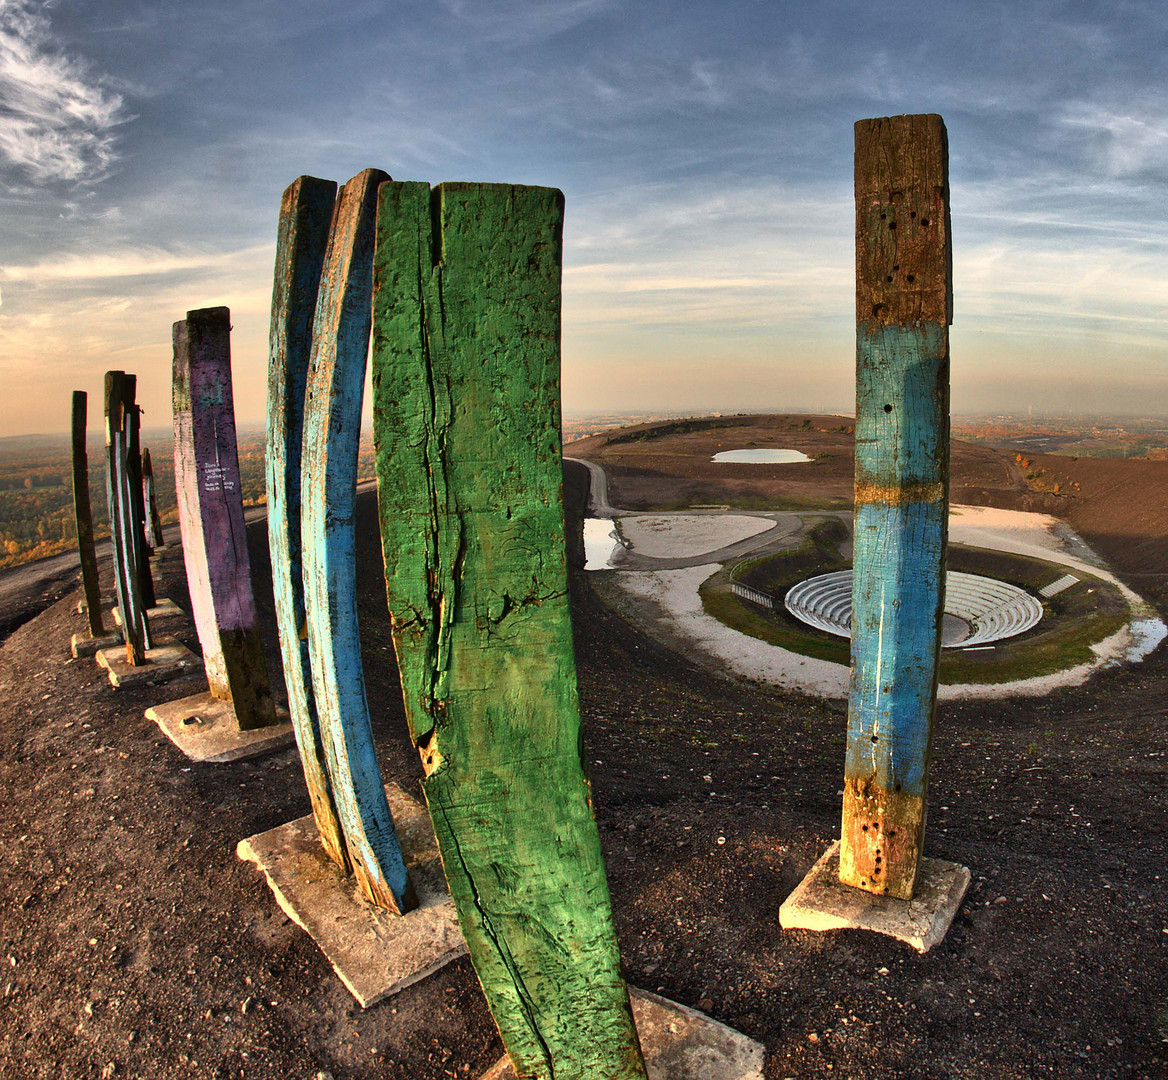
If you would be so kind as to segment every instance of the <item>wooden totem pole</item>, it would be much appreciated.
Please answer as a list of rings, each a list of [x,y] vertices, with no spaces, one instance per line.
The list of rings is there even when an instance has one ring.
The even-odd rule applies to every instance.
[[[187,312],[187,319],[174,324],[173,404],[176,484],[184,557],[193,612],[212,696],[232,703],[239,728],[246,731],[276,723],[275,709],[255,609],[243,511],[231,379],[229,310],[222,307]]]
[[[949,332],[952,304],[947,135],[939,115],[918,115],[859,121],[855,128],[857,364],[852,660],[839,879],[848,885],[902,899],[912,899],[923,845],[943,613],[949,482]]]
[[[580,746],[581,733],[564,555],[559,408],[560,310],[563,198],[559,190],[501,185],[384,183],[380,190],[374,296],[374,429],[388,598],[410,732],[426,771],[424,787],[447,878],[472,960],[518,1076],[546,1080],[630,1080],[646,1076],[622,974],[603,863]]]
[[[99,578],[93,530],[86,443],[87,413],[87,395],[85,391],[74,391],[72,398],[72,486],[77,538],[89,633],[92,638],[102,638],[105,632],[102,618]]]
[[[108,371],[105,377],[105,429],[107,456],[107,495],[114,562],[116,589],[128,662],[135,667],[146,663],[146,650],[151,648],[150,633],[139,573],[139,563],[143,541],[135,513],[130,466],[132,419],[135,415],[136,376],[120,371]]]

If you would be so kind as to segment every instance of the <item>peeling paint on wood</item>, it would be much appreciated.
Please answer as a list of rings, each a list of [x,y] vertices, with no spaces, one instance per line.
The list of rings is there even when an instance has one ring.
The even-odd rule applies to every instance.
[[[646,1076],[622,973],[588,780],[584,769],[564,554],[559,389],[563,195],[558,190],[497,185],[387,183],[381,187],[374,299],[374,428],[388,599],[409,725],[427,774],[424,786],[447,877],[472,960],[518,1076],[545,1080],[629,1080]]]
[[[128,467],[129,445],[128,416],[133,407],[137,378],[122,371],[108,371],[105,376],[105,420],[107,497],[114,562],[116,595],[122,615],[122,632],[126,647],[127,662],[134,667],[146,664],[145,651],[151,647],[149,627],[145,608],[139,590],[136,543],[139,536],[135,528]]]
[[[949,325],[952,309],[946,134],[938,116],[909,116],[859,122],[856,126],[857,371],[856,473],[851,678],[840,875],[845,884],[905,899],[912,898],[924,837],[926,802],[943,612],[949,469]]]
[[[94,639],[105,635],[101,607],[99,577],[93,531],[86,442],[87,414],[87,395],[85,391],[74,391],[72,397],[72,488],[78,546],[89,633]]]
[[[268,531],[276,612],[288,702],[315,821],[325,853],[347,873],[350,868],[331,788],[313,693],[304,599],[301,523],[301,478],[304,407],[315,307],[337,190],[337,183],[305,176],[297,179],[283,194],[280,214],[272,306],[268,376],[266,482],[268,513]]]
[[[354,874],[366,897],[387,909],[404,913],[417,905],[385,795],[373,740],[364,682],[355,591],[355,548],[354,515],[359,432],[369,342],[373,252],[377,186],[389,176],[378,170],[366,170],[345,184],[338,199],[319,286],[306,391],[301,489],[304,592],[314,697],[333,796]]]
[[[202,649],[210,691],[218,699],[231,702],[241,731],[275,724],[276,714],[255,609],[243,511],[233,404],[230,347],[230,315],[225,307],[188,311],[186,319],[174,324],[173,402],[176,482],[180,525],[192,610]]]

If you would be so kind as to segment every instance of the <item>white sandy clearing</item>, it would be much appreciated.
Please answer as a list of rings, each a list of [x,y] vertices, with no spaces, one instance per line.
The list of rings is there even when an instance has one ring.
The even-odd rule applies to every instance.
[[[634,553],[651,558],[689,558],[715,551],[775,527],[775,520],[761,517],[722,514],[688,515],[624,515],[619,520],[620,534]]]
[[[1079,685],[1100,667],[1141,660],[1168,635],[1168,629],[1146,602],[1100,566],[1101,560],[1070,527],[1046,515],[956,506],[950,524],[950,538],[958,542],[1046,559],[1105,578],[1120,587],[1133,610],[1133,621],[1115,634],[1091,647],[1095,660],[1052,674],[1007,683],[940,686],[940,699],[1044,695],[1057,688]],[[848,696],[849,667],[797,654],[746,635],[723,624],[704,611],[698,591],[701,583],[721,568],[716,563],[676,570],[619,572],[613,577],[630,599],[655,602],[669,614],[672,628],[684,644],[743,677],[820,696],[841,698]]]

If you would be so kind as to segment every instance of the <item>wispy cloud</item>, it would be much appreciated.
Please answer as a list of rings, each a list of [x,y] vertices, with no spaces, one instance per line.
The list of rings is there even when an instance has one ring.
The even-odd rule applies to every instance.
[[[50,21],[44,12],[47,5],[30,0],[0,0],[0,154],[37,181],[96,181],[107,175],[116,158],[114,127],[126,120],[121,95],[108,91],[83,60],[65,55],[54,39]]]
[[[235,251],[220,252],[170,251],[154,247],[128,248],[96,254],[71,254],[29,265],[13,265],[0,267],[3,280],[38,283],[50,281],[81,281],[128,277],[137,277],[208,271],[231,267],[258,254],[271,253],[272,244],[263,244]]]

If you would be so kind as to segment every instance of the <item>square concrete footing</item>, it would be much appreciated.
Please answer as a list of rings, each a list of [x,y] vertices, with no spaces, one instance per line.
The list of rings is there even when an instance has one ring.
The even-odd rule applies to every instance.
[[[201,658],[173,638],[158,638],[154,648],[145,650],[145,664],[133,666],[126,660],[125,645],[98,650],[95,655],[97,663],[108,670],[109,680],[116,687],[127,687],[171,680],[189,672],[199,670],[203,664]]]
[[[70,642],[70,650],[72,657],[79,658],[93,656],[100,650],[113,647],[124,641],[121,634],[109,634],[97,637],[90,636],[88,632],[80,632],[72,635]]]
[[[239,842],[238,858],[255,863],[264,873],[281,909],[313,938],[338,976],[364,1009],[430,975],[467,951],[447,887],[427,809],[391,782],[385,789],[406,864],[419,899],[418,909],[398,916],[373,905],[363,896],[353,876],[347,876],[325,855],[312,814]]]
[[[209,691],[148,708],[145,713],[189,759],[199,762],[229,762],[257,755],[294,742],[294,733],[286,711],[278,710],[277,715],[283,722],[255,729],[241,731],[233,704],[216,698]]]
[[[113,596],[102,595],[98,598],[100,606],[104,612],[117,602]],[[78,602],[76,606],[76,613],[82,615],[86,615],[88,611],[88,605],[84,595]]]
[[[764,1047],[759,1043],[697,1011],[646,991],[631,987],[629,991],[634,1019],[642,1048],[649,1080],[763,1080]],[[516,1072],[507,1056],[481,1076],[481,1080],[516,1080]]]
[[[151,622],[163,619],[172,618],[184,615],[184,611],[168,598],[159,598],[155,605],[145,610],[147,618]],[[116,625],[120,627],[122,623],[122,617],[119,605],[114,605],[112,609],[112,617]]]
[[[819,931],[852,928],[872,931],[896,938],[924,953],[944,939],[970,883],[970,871],[965,867],[949,861],[927,858],[921,859],[914,898],[910,901],[874,894],[842,883],[839,879],[839,841],[835,841],[780,907],[780,923],[783,928]]]

